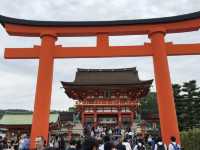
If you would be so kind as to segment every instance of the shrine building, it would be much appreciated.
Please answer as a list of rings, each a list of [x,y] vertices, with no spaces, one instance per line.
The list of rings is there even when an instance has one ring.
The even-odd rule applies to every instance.
[[[81,122],[83,126],[89,124],[95,127],[98,125],[106,126],[110,126],[131,127],[136,117],[136,113],[142,97],[145,97],[148,93],[153,80],[140,80],[136,68],[124,68],[120,69],[78,69],[76,73],[75,80],[72,82],[61,82],[63,86],[68,97],[69,97],[76,101],[76,109],[80,114]]]

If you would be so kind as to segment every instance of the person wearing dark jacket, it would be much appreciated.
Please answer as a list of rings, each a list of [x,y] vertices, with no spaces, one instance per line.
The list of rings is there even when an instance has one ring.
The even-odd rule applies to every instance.
[[[75,140],[71,140],[70,142],[70,146],[69,146],[68,150],[76,150],[76,141]]]
[[[126,150],[126,146],[121,143],[123,142],[122,139],[118,139],[120,140],[119,143],[118,145],[117,143],[116,149],[119,150]]]
[[[83,143],[82,148],[82,150],[97,150],[98,146],[96,140],[95,139],[91,137],[87,137]]]

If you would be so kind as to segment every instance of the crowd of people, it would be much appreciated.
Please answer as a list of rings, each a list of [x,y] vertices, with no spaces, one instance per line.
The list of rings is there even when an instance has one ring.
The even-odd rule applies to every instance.
[[[4,137],[0,136],[0,150],[29,150],[29,146],[30,142],[29,137],[28,138],[27,134],[23,134],[20,136],[16,134],[12,133],[11,135],[7,137],[7,136]]]
[[[35,140],[35,144],[37,150],[93,150],[181,150],[180,146],[176,142],[176,138],[171,136],[171,143],[168,145],[164,144],[161,137],[157,136],[157,137],[149,135],[143,138],[143,135],[134,133],[130,128],[124,129],[117,126],[115,127],[101,127],[99,126],[95,128],[94,127],[86,126],[84,129],[84,136],[77,139],[71,139],[70,141],[66,141],[64,137],[60,135],[61,136],[51,136],[47,143],[42,136],[38,136]],[[0,150],[28,150],[29,148],[30,141],[27,135],[23,133],[23,135],[19,137],[14,135],[9,139],[0,137]]]

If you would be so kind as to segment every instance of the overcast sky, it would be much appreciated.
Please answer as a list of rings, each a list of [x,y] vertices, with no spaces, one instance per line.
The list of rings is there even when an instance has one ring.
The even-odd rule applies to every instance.
[[[25,19],[40,20],[60,20],[70,21],[103,20],[122,20],[133,19],[150,18],[170,16],[200,11],[200,0],[169,0],[165,1],[157,0],[89,0],[35,0],[1,0],[0,11],[1,15]],[[37,76],[38,60],[5,60],[3,57],[4,49],[7,47],[32,47],[33,45],[40,44],[39,38],[32,38],[14,37],[8,36],[3,27],[1,25],[0,30],[0,81],[0,109],[26,109],[33,110],[35,89]],[[55,60],[54,73],[54,79],[53,84],[51,109],[62,110],[66,110],[69,106],[73,106],[73,101],[66,96],[61,86],[60,81],[73,81],[75,76],[76,68],[120,68],[137,67],[139,74],[141,80],[154,79],[153,71],[152,58],[150,57],[139,57],[137,58],[123,58],[75,59],[63,59]],[[173,83],[182,83],[194,79],[200,84],[200,56],[180,56],[178,57],[169,57],[169,62],[171,79]],[[195,43],[200,42],[200,31],[195,32],[166,35],[166,41],[172,41],[175,43]],[[123,36],[121,37],[110,37],[110,45],[127,45],[142,44],[150,40],[145,36]],[[95,37],[73,38],[67,37],[69,38],[59,38],[57,43],[62,44],[64,46],[95,46],[96,39]],[[155,89],[155,85],[153,85],[153,89]]]

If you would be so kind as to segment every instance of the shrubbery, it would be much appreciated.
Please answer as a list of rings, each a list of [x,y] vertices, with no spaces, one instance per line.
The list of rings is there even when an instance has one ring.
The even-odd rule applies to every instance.
[[[182,131],[181,134],[181,144],[183,148],[184,146],[184,150],[200,150],[200,128],[193,128],[195,129],[191,129],[187,131]]]

